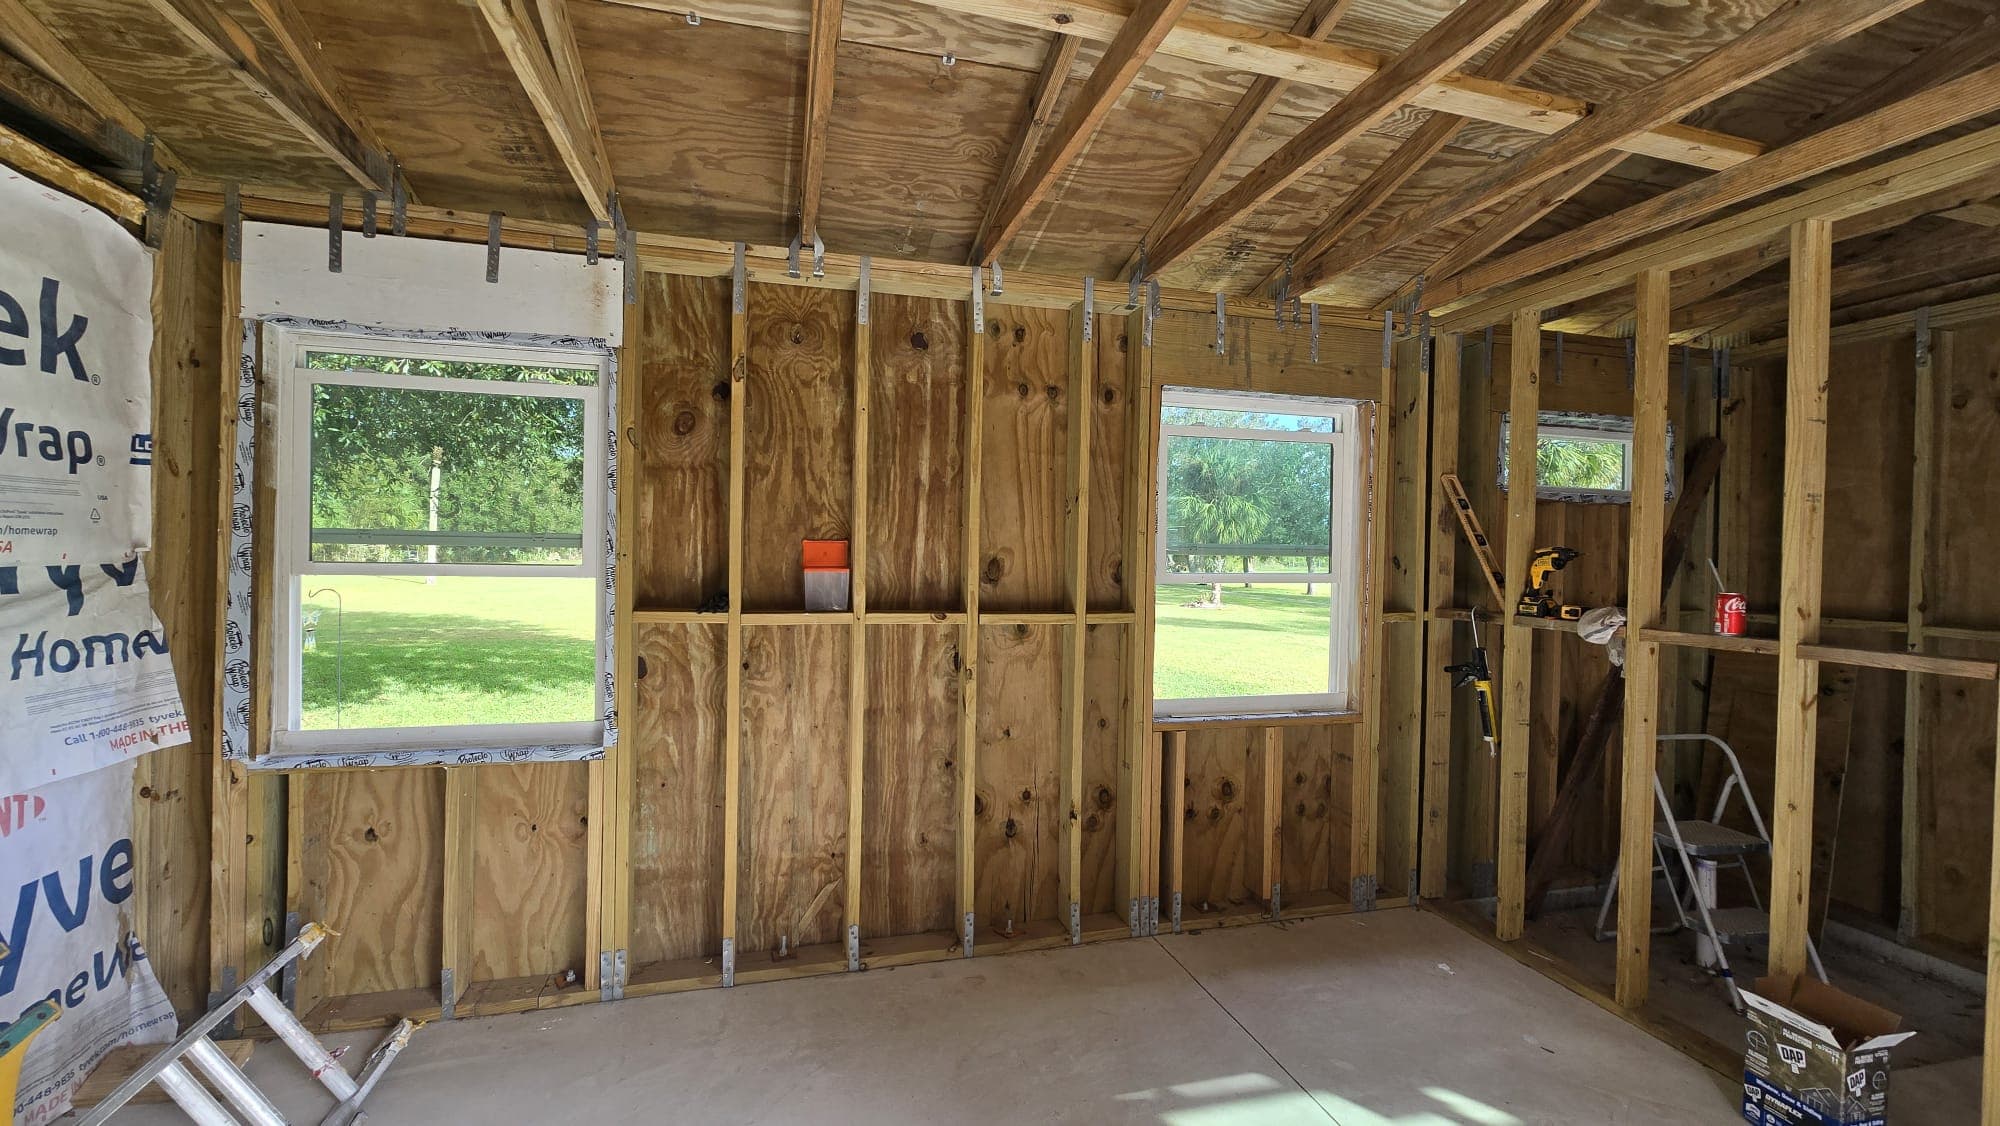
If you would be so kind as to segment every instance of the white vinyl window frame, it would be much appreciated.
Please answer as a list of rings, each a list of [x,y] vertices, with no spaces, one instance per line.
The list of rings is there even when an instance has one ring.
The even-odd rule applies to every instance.
[[[598,352],[471,342],[408,340],[280,328],[275,331],[276,349],[266,347],[265,364],[280,423],[277,465],[277,540],[273,552],[280,619],[274,634],[280,691],[272,693],[272,754],[301,756],[356,751],[481,750],[602,743],[605,724],[596,720],[569,723],[461,725],[309,731],[302,728],[303,593],[309,579],[320,576],[399,575],[570,578],[593,578],[593,622],[602,616],[606,480],[605,452],[596,437],[604,432],[606,359]],[[310,552],[311,410],[315,385],[372,387],[500,396],[578,399],[585,407],[582,447],[585,463],[580,561],[576,564],[392,563],[315,562]],[[306,357],[315,352],[541,367],[588,368],[598,373],[588,386],[309,368]],[[592,683],[603,681],[606,655],[599,644]]]
[[[1161,409],[1182,408],[1329,418],[1331,432],[1283,430],[1160,422],[1154,489],[1154,580],[1156,585],[1208,585],[1216,583],[1326,583],[1329,587],[1329,690],[1319,693],[1153,699],[1155,719],[1346,711],[1351,709],[1353,681],[1360,656],[1360,570],[1368,532],[1362,490],[1360,406],[1352,400],[1169,387],[1162,391]],[[1330,447],[1330,540],[1327,570],[1310,572],[1172,572],[1168,565],[1167,525],[1169,449],[1176,437],[1298,442]]]

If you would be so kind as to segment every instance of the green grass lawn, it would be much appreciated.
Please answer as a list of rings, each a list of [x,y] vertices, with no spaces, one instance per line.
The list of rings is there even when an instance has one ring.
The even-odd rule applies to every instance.
[[[597,718],[595,580],[441,577],[430,583],[415,577],[331,576],[307,578],[303,611],[319,610],[316,647],[303,654],[302,719],[307,730],[590,721]]]
[[[1325,693],[1331,649],[1329,625],[1330,596],[1327,584],[1316,585],[1309,597],[1303,584],[1254,587],[1224,584],[1221,608],[1194,608],[1184,604],[1203,600],[1209,591],[1206,585],[1163,584],[1156,587],[1154,696],[1161,700],[1207,697]]]

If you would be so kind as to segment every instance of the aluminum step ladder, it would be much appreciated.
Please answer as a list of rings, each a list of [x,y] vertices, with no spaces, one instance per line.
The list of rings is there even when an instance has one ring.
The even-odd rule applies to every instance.
[[[334,932],[312,922],[283,950],[222,1003],[193,1024],[178,1040],[149,1061],[79,1120],[79,1126],[98,1126],[147,1086],[156,1083],[199,1126],[290,1126],[282,1114],[208,1036],[240,1007],[248,1004],[339,1103],[321,1121],[323,1126],[346,1126],[366,1120],[361,1105],[422,1023],[405,1017],[372,1051],[358,1079],[351,1075],[267,986],[267,982],[308,955]],[[236,1117],[196,1077],[187,1064],[206,1077],[243,1118]]]
[[[1658,743],[1695,742],[1711,744],[1721,751],[1729,771],[1709,819],[1677,819],[1656,772],[1652,782],[1660,817],[1652,832],[1655,862],[1650,870],[1665,876],[1678,923],[1655,929],[1654,933],[1672,933],[1698,925],[1715,960],[1715,971],[1727,985],[1731,1007],[1740,1013],[1745,1007],[1727,959],[1726,945],[1769,938],[1770,918],[1759,897],[1749,862],[1753,856],[1769,856],[1770,835],[1750,792],[1739,761],[1732,748],[1720,738],[1706,734],[1659,735]],[[1713,880],[1703,881],[1698,874],[1698,863],[1717,871],[1726,865],[1741,872],[1753,906],[1721,908],[1712,907]],[[1605,925],[1619,890],[1619,869],[1613,869],[1593,931],[1599,942],[1615,938],[1616,930]],[[1722,824],[1733,794],[1739,794],[1755,833],[1746,833]],[[1808,935],[1807,950],[1815,974],[1823,983],[1828,978],[1814,943]],[[1685,884],[1677,889],[1669,854],[1676,856]],[[1696,914],[1691,919],[1688,908],[1690,900]]]

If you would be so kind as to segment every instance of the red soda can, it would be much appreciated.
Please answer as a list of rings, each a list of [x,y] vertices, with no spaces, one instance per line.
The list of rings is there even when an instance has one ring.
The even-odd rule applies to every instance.
[[[1747,612],[1747,604],[1743,594],[1726,592],[1715,595],[1714,630],[1717,635],[1728,636],[1740,636],[1744,634]]]

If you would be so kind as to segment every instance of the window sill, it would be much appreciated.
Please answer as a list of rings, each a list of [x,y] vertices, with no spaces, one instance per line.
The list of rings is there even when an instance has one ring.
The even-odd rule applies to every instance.
[[[1186,716],[1163,715],[1154,717],[1151,726],[1155,732],[1182,731],[1212,728],[1306,726],[1359,724],[1362,720],[1361,712],[1348,710],[1308,710],[1276,712]]]

